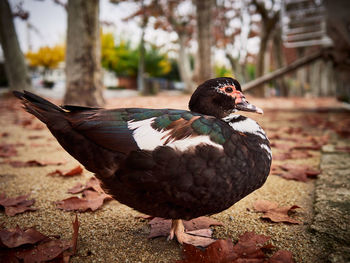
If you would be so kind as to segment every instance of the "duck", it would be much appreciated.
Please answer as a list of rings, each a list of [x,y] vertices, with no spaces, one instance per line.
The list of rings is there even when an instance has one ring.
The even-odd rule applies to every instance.
[[[264,131],[254,119],[237,114],[237,110],[263,114],[262,110],[247,101],[237,80],[229,77],[221,77],[208,80],[198,86],[189,100],[189,110],[173,109],[122,108],[110,109],[69,105],[58,106],[39,96],[27,91],[13,91],[14,95],[20,99],[26,111],[32,114],[44,123],[63,148],[97,177],[101,182],[103,189],[116,200],[144,214],[173,220],[168,239],[176,238],[179,243],[199,244],[204,237],[187,234],[182,221],[206,215],[212,215],[225,210],[263,185],[269,175],[272,157],[269,140]]]

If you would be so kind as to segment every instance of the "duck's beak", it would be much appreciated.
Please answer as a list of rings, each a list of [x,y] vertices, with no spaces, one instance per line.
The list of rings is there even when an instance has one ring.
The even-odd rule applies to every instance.
[[[236,102],[238,102],[235,107],[237,110],[250,112],[254,112],[259,114],[263,114],[263,110],[259,108],[252,104],[251,104],[247,101],[246,100],[244,96],[242,95],[243,96],[239,98],[241,99]]]

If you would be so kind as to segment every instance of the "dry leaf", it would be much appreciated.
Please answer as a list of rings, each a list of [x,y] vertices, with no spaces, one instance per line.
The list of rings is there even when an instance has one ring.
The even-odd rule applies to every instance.
[[[35,230],[33,227],[26,230],[22,230],[18,227],[14,230],[10,229],[8,230],[4,229],[0,230],[0,236],[1,240],[8,248],[1,251],[0,259],[3,262],[19,262],[18,258],[26,262],[41,262],[55,260],[54,262],[69,262],[69,258],[76,253],[78,235],[79,223],[77,215],[74,222],[72,222],[73,228],[72,240],[62,240],[51,237],[48,237]],[[22,245],[27,245],[24,247],[19,247]],[[29,245],[33,245],[36,244],[34,247]],[[71,248],[71,251],[67,251]]]
[[[291,164],[283,164],[285,165],[280,165],[280,167],[283,171],[282,170],[281,177],[282,177],[289,180],[293,180],[305,182],[307,181],[309,177],[317,177],[317,175],[320,174],[320,170],[316,170],[311,167],[307,165]]]
[[[184,244],[183,249],[183,255],[184,259],[176,262],[178,263],[247,263],[262,263],[266,262],[267,256],[262,249],[270,249],[274,246],[267,244],[266,246],[265,244],[270,238],[266,236],[262,235],[258,235],[252,232],[247,232],[241,236],[237,244],[233,245],[232,241],[230,239],[224,240],[218,240],[207,247],[205,250],[199,249],[191,245]]]
[[[30,196],[29,195],[17,196],[19,197],[11,198],[7,198],[5,194],[1,193],[0,196],[0,205],[4,207],[5,209],[5,214],[9,216],[13,216],[17,214],[22,213],[26,211],[35,211],[38,209],[34,208],[29,207],[31,206],[35,203],[35,199],[28,200],[26,199]]]
[[[291,206],[279,207],[279,205],[275,202],[273,202],[265,200],[257,200],[253,205],[255,210],[259,212],[263,212],[265,214],[260,218],[264,218],[269,219],[273,222],[285,222],[295,224],[301,224],[301,222],[293,219],[288,216],[288,212],[295,209],[300,207],[295,205]]]
[[[101,193],[105,193],[103,189],[102,189],[100,185],[100,181],[95,177],[91,177],[85,185],[84,185],[80,183],[77,184],[68,190],[68,193],[75,194],[83,192],[85,190],[91,189],[97,192]]]
[[[65,240],[54,239],[47,242],[39,244],[38,246],[32,249],[18,252],[16,255],[18,258],[24,260],[24,262],[42,262],[51,260],[56,258],[60,256],[63,252],[71,247],[71,241]]]
[[[26,162],[20,161],[7,161],[5,162],[14,167],[41,167],[49,165],[61,165],[66,163],[66,161],[56,161],[58,162],[46,161],[30,160],[28,161],[24,161]]]
[[[112,197],[106,194],[101,194],[97,192],[89,190],[85,190],[83,193],[83,197],[82,198],[76,197],[71,197],[58,202],[56,202],[58,208],[67,211],[77,211],[84,212],[88,210],[89,209],[93,211],[94,211],[100,208],[103,204],[105,200],[110,200],[113,198]]]
[[[295,261],[293,259],[292,253],[288,251],[284,250],[279,250],[271,257],[269,259],[268,263],[295,263]]]
[[[18,225],[15,229],[1,229],[0,232],[0,239],[2,244],[9,248],[14,248],[20,246],[24,244],[35,244],[47,238],[48,237],[44,235],[33,228],[31,228],[24,230],[20,229]]]
[[[83,171],[83,168],[79,165],[74,168],[68,171],[63,171],[58,169],[48,174],[49,175],[57,175],[65,177],[68,177],[77,175],[81,175]]]
[[[17,155],[17,151],[14,144],[10,144],[2,143],[4,144],[0,144],[0,157],[4,157],[5,158],[15,156]]]

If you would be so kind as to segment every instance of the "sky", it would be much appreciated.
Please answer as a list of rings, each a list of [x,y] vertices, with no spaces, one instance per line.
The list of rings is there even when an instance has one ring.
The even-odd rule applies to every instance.
[[[67,16],[65,9],[61,6],[55,4],[53,0],[45,0],[41,1],[35,0],[25,0],[23,3],[23,9],[29,12],[29,17],[28,22],[38,30],[30,30],[28,33],[27,22],[17,18],[15,20],[15,25],[21,47],[23,52],[27,52],[30,45],[34,51],[42,46],[47,45],[51,46],[64,43],[66,34]],[[126,22],[122,22],[123,18],[131,14],[135,10],[134,5],[127,3],[120,4],[118,5],[112,4],[107,0],[100,0],[100,19],[104,21],[113,22],[116,26],[110,29],[116,33],[120,33],[135,40],[139,39],[140,31],[135,21]],[[12,6],[20,1],[16,0],[10,0]]]
[[[23,9],[29,12],[29,18],[27,22],[15,17],[15,25],[22,51],[26,53],[30,48],[34,51],[38,50],[41,46],[52,46],[65,43],[67,20],[67,15],[66,11],[62,6],[55,4],[53,0],[9,0],[11,4],[12,8],[21,1],[23,4]],[[135,12],[137,7],[132,3],[111,4],[109,0],[100,0],[100,21],[112,22],[114,26],[104,27],[104,31],[108,31],[113,32],[115,36],[121,38],[129,40],[136,45],[139,41],[141,36],[141,30],[138,25],[138,21],[132,19],[126,22],[121,20]],[[150,42],[159,46],[166,46],[170,50],[175,48],[170,44],[178,38],[175,33],[170,34],[162,31],[149,28],[146,31],[145,37],[146,41]],[[215,61],[223,62],[219,64],[227,64],[224,53],[216,50],[215,55]],[[248,43],[248,49],[253,53],[257,53],[257,42]],[[28,29],[28,23],[35,29]],[[171,51],[168,55],[172,56]]]

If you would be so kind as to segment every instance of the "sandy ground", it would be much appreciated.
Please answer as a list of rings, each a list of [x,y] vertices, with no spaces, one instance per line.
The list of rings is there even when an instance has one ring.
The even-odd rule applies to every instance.
[[[8,132],[9,136],[5,138],[0,138],[1,143],[25,143],[17,148],[19,154],[10,160],[48,160],[52,161],[69,160],[66,164],[59,167],[55,166],[20,168],[14,168],[7,164],[0,164],[0,192],[5,192],[9,197],[30,193],[32,198],[36,199],[35,207],[39,209],[34,212],[28,212],[11,217],[0,212],[0,223],[5,222],[5,227],[13,227],[17,225],[24,227],[36,226],[39,231],[49,235],[60,235],[68,240],[71,236],[71,222],[76,214],[72,212],[65,212],[56,208],[55,202],[71,196],[67,190],[79,182],[84,183],[93,175],[84,169],[84,175],[67,178],[47,176],[48,173],[58,168],[65,169],[73,167],[78,163],[64,151],[54,139],[47,129],[32,130],[13,123],[22,115],[17,106],[13,107],[13,101],[8,99],[1,99],[0,132]],[[271,237],[272,244],[278,248],[292,251],[296,262],[321,262],[316,259],[322,252],[322,244],[309,230],[313,215],[312,209],[314,190],[314,179],[306,183],[287,180],[271,174],[263,187],[237,203],[229,209],[212,216],[224,223],[224,226],[215,228],[214,236],[218,238],[232,238],[234,242],[246,231],[254,231]],[[78,214],[80,225],[78,249],[77,255],[72,258],[72,262],[170,262],[181,258],[181,245],[174,241],[168,241],[164,238],[148,239],[149,227],[145,220],[136,218],[140,213],[115,201],[109,201],[100,210]],[[261,214],[253,211],[253,202],[260,199],[264,199],[278,202],[281,206],[290,205],[297,205],[301,207],[292,217],[304,223],[300,225],[268,222],[260,219]],[[109,101],[108,107],[120,107],[187,108],[188,96],[160,96],[156,97],[140,97],[116,99]],[[305,112],[268,111],[264,116],[251,115],[267,130],[287,126],[303,126],[302,122],[290,121],[305,117]],[[309,164],[317,168],[320,160],[320,152],[313,151],[313,157],[305,160],[293,160],[292,162]],[[258,100],[257,105],[262,106],[267,103],[272,108],[271,104],[283,106],[283,101],[275,102]],[[322,133],[316,128],[308,127],[308,132],[315,134]],[[288,103],[288,108],[292,109],[297,105]],[[35,140],[28,137],[37,136]],[[327,104],[333,104],[331,99]]]

